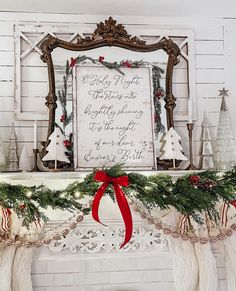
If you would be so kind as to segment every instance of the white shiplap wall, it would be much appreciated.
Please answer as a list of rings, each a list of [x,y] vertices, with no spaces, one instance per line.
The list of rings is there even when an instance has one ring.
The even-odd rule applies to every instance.
[[[224,19],[176,18],[155,18],[114,16],[121,23],[143,25],[152,27],[183,29],[192,29],[195,33],[195,47],[197,102],[198,111],[197,120],[194,131],[194,154],[197,156],[199,152],[201,129],[201,125],[204,109],[208,112],[213,134],[215,134],[215,126],[217,125],[220,102],[218,95],[218,90],[221,89],[225,82],[224,77]],[[22,21],[34,24],[42,22],[59,23],[69,23],[73,24],[77,23],[95,23],[99,21],[103,21],[108,16],[87,16],[48,14],[26,13],[0,13],[0,140],[3,140],[6,151],[11,121],[15,119],[14,112],[14,47],[13,28],[14,24]],[[31,153],[33,134],[32,125],[32,121],[16,121],[16,131],[18,138],[19,153],[25,143],[27,147],[30,154]],[[186,125],[182,122],[177,122],[177,129],[183,139],[183,146],[188,153],[188,143]],[[47,122],[40,122],[39,135],[40,140],[44,140],[46,136]],[[31,90],[23,86],[22,91]],[[35,86],[38,86],[36,81]]]

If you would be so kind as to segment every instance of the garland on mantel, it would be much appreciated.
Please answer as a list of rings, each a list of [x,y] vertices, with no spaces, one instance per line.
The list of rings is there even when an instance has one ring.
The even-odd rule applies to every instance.
[[[224,172],[210,171],[206,171],[195,174],[188,174],[178,178],[174,183],[171,176],[165,175],[156,175],[146,176],[139,173],[133,172],[126,174],[118,164],[108,169],[104,169],[108,176],[116,178],[122,176],[128,176],[129,186],[122,189],[128,198],[139,200],[145,207],[149,211],[157,207],[163,209],[167,209],[171,206],[184,215],[190,215],[197,223],[201,224],[201,219],[198,213],[205,211],[213,221],[217,222],[220,214],[216,211],[215,207],[218,202],[223,200],[236,206],[235,198],[236,200],[236,167],[229,171]],[[0,183],[0,205],[5,208],[12,208],[23,220],[23,224],[28,225],[35,220],[39,219],[48,220],[40,209],[45,209],[49,207],[56,209],[68,210],[72,212],[76,210],[83,211],[85,215],[91,212],[89,208],[84,209],[83,204],[79,201],[85,196],[94,196],[102,183],[94,180],[96,169],[91,174],[87,175],[82,182],[75,182],[66,187],[64,190],[52,190],[43,185],[39,186],[33,186],[13,185],[5,183]],[[110,196],[114,200],[114,191],[112,185],[108,185],[105,194]]]

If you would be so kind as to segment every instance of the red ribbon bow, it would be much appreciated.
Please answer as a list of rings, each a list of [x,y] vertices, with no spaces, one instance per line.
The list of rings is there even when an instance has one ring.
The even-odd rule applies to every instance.
[[[105,171],[97,171],[95,175],[94,180],[98,181],[103,183],[98,190],[95,195],[92,206],[92,215],[94,220],[100,223],[101,223],[99,217],[98,212],[100,201],[107,188],[109,184],[113,185],[117,202],[122,215],[123,220],[125,225],[125,237],[124,241],[121,245],[120,248],[124,247],[129,241],[131,239],[132,235],[133,225],[132,221],[132,217],[128,202],[121,188],[119,187],[122,186],[126,187],[129,185],[128,176],[122,176],[115,178],[108,176]]]

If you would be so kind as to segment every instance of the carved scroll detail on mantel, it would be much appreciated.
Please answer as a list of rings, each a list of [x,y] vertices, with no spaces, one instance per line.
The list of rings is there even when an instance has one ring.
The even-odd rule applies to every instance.
[[[83,227],[82,228],[78,228],[70,232],[67,237],[61,240],[54,241],[49,245],[49,249],[54,252],[69,251],[73,253],[87,253],[110,252],[116,252],[120,251],[120,245],[123,239],[124,233],[124,227],[117,227],[113,229],[109,228]],[[125,248],[122,249],[122,252],[143,251],[155,248],[159,248],[160,246],[165,244],[164,238],[161,234],[157,229],[151,227],[148,229],[142,227],[138,227],[134,229],[132,238]]]

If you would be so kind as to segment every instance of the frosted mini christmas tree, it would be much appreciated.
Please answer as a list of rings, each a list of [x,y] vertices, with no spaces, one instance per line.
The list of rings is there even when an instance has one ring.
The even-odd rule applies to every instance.
[[[64,147],[64,142],[65,138],[61,131],[57,126],[54,131],[49,137],[50,142],[47,148],[46,149],[48,152],[43,158],[42,160],[45,161],[55,160],[55,169],[57,169],[57,161],[65,162],[66,163],[70,163],[70,161],[66,155],[65,152],[67,151],[65,145]]]
[[[171,127],[166,134],[163,139],[164,143],[160,151],[164,153],[158,158],[162,160],[165,159],[172,159],[173,161],[173,168],[175,168],[175,160],[187,160],[187,159],[182,152],[184,150],[183,149],[180,143],[181,139],[181,138],[174,129],[175,128]]]
[[[220,92],[219,96],[222,96],[222,100],[221,104],[220,113],[217,131],[216,144],[216,156],[217,168],[222,170],[231,168],[231,163],[234,159],[235,151],[235,143],[232,130],[229,112],[227,108],[225,100],[225,96],[228,96],[227,92],[229,91],[224,88],[223,89],[218,91]]]
[[[19,160],[19,170],[24,171],[31,171],[32,169],[32,165],[31,160],[27,153],[26,147],[24,146],[21,152]]]
[[[2,143],[0,140],[0,172],[5,170],[6,164],[5,156],[4,153]]]
[[[9,144],[8,148],[9,152],[7,164],[7,171],[18,171],[18,161],[17,148],[17,144],[16,140],[17,140],[15,131],[14,122],[12,122],[11,130],[9,138]]]
[[[202,144],[200,158],[200,164],[199,169],[213,169],[214,167],[213,157],[212,140],[211,135],[209,129],[209,121],[208,121],[206,113],[205,112],[202,126]]]

